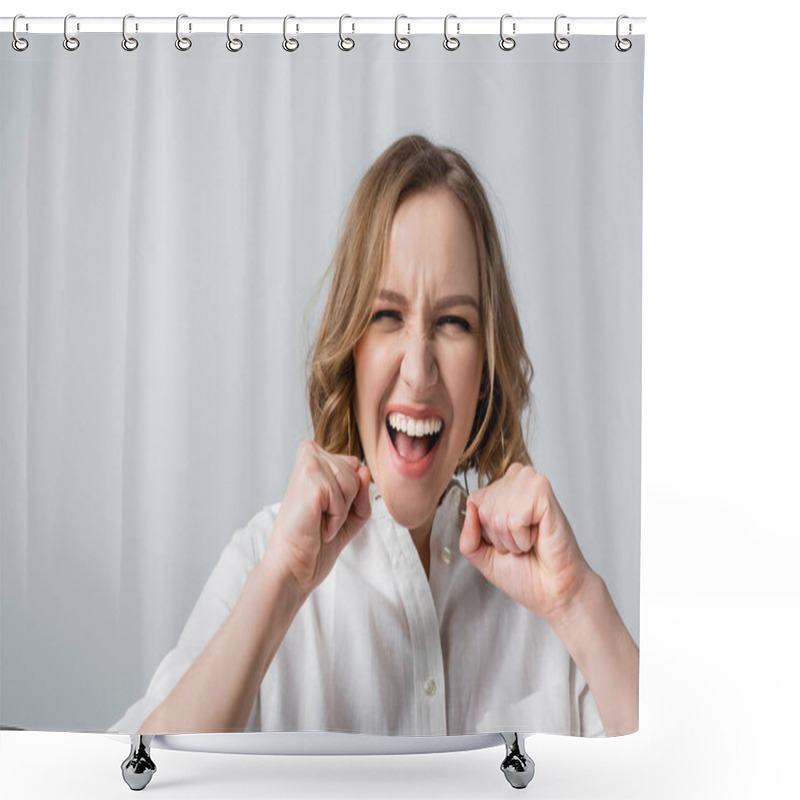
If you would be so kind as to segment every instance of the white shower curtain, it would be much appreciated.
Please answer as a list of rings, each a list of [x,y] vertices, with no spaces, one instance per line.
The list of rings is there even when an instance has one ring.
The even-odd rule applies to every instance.
[[[1,246],[2,626],[0,689],[2,725],[49,730],[105,730],[144,689],[158,662],[174,644],[204,582],[232,533],[261,508],[282,498],[299,443],[311,434],[305,390],[305,360],[324,302],[323,274],[331,259],[347,204],[364,170],[395,138],[414,132],[465,154],[489,190],[534,371],[535,412],[528,442],[536,467],[549,476],[591,566],[603,577],[629,631],[638,642],[640,480],[642,95],[644,39],[620,53],[612,34],[579,37],[562,53],[545,34],[520,37],[514,50],[503,52],[496,36],[466,36],[457,51],[444,50],[441,36],[417,36],[406,53],[394,49],[391,35],[360,35],[352,52],[340,51],[336,34],[301,37],[297,52],[285,52],[280,34],[245,36],[241,52],[228,52],[224,34],[197,36],[187,52],[177,50],[173,34],[147,34],[133,53],[121,49],[119,34],[85,34],[77,51],[67,52],[60,34],[37,34],[23,53],[2,42]]]

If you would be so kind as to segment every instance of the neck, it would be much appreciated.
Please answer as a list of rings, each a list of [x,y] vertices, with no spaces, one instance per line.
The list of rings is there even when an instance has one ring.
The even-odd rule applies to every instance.
[[[409,530],[424,569],[427,578],[430,579],[430,538],[433,522],[436,512],[441,504],[443,499],[449,488],[449,482],[448,485],[440,496],[433,514],[430,518],[419,527]]]
[[[430,535],[432,527],[432,520],[429,520],[423,525],[417,528],[409,530],[413,541],[428,579],[430,578]]]

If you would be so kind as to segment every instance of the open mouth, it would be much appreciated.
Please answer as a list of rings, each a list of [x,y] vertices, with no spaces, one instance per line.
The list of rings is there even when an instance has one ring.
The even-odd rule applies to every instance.
[[[416,420],[397,414],[389,414],[386,419],[386,427],[393,446],[400,457],[408,463],[415,463],[421,461],[433,451],[444,429],[444,423],[440,420]]]

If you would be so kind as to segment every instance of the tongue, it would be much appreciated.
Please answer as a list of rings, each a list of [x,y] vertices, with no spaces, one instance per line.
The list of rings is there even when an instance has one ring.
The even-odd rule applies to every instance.
[[[396,449],[402,458],[409,462],[416,462],[425,457],[429,450],[429,436],[421,437],[412,437],[398,430],[394,441]]]

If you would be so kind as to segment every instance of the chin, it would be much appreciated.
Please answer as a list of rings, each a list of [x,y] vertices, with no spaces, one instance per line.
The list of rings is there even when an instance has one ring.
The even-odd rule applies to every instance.
[[[449,479],[442,487],[432,486],[432,482],[426,481],[424,485],[408,487],[395,482],[382,488],[382,495],[387,508],[393,519],[402,526],[412,530],[418,528],[431,521]]]
[[[387,508],[393,519],[402,526],[410,530],[414,530],[422,526],[431,519],[435,511],[436,504],[416,504],[412,507],[407,502],[403,502],[398,506],[389,499],[384,496]]]

